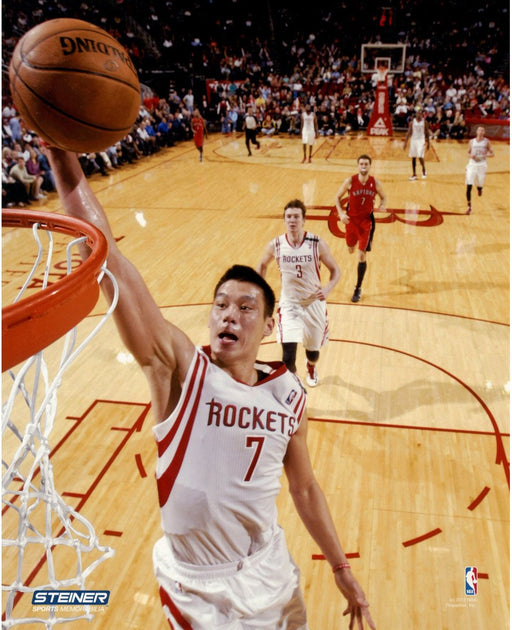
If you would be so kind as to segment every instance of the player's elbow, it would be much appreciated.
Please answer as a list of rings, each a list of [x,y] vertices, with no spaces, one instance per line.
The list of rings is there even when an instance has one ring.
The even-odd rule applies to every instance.
[[[299,512],[304,509],[305,509],[312,504],[320,488],[315,477],[311,477],[308,481],[298,484],[290,483],[289,487],[289,491],[295,505]]]

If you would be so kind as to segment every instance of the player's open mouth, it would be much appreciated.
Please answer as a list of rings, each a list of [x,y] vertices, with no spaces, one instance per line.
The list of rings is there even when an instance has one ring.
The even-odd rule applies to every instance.
[[[222,341],[227,343],[232,342],[236,342],[238,339],[238,337],[232,333],[226,332],[221,332],[219,335],[219,339]]]

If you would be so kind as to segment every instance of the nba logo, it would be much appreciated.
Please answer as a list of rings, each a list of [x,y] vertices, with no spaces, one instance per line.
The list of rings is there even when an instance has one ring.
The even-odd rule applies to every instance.
[[[478,573],[476,567],[465,567],[465,592],[466,596],[477,596],[477,591]]]
[[[289,394],[285,402],[288,405],[290,405],[293,401],[297,394],[297,391],[293,389]]]

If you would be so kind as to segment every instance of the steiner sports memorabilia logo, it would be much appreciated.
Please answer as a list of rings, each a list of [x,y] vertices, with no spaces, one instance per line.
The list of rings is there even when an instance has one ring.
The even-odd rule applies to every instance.
[[[36,605],[40,606],[44,605],[48,606],[67,605],[107,605],[109,600],[110,591],[106,590],[37,590],[33,592],[32,605]]]

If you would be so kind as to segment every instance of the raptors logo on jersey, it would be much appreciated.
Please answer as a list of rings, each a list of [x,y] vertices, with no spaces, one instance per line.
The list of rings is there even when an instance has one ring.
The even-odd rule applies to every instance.
[[[374,205],[374,200],[377,193],[375,180],[373,176],[369,176],[363,184],[356,173],[352,178],[349,194],[348,208],[347,211],[350,218],[362,219],[369,218],[373,211]]]
[[[185,381],[179,403],[168,419],[154,427],[158,456],[156,473],[163,528],[177,559],[186,563],[211,565],[229,562],[248,555],[265,543],[277,520],[275,500],[280,490],[279,480],[284,456],[290,439],[298,428],[306,403],[306,395],[297,378],[280,363],[255,363],[261,379],[253,387],[237,381],[210,360],[208,347],[197,349]]]
[[[306,231],[299,246],[295,247],[291,245],[286,234],[282,234],[274,239],[274,256],[280,271],[282,290],[279,303],[302,303],[311,301],[311,296],[321,287],[319,249],[319,237]]]

